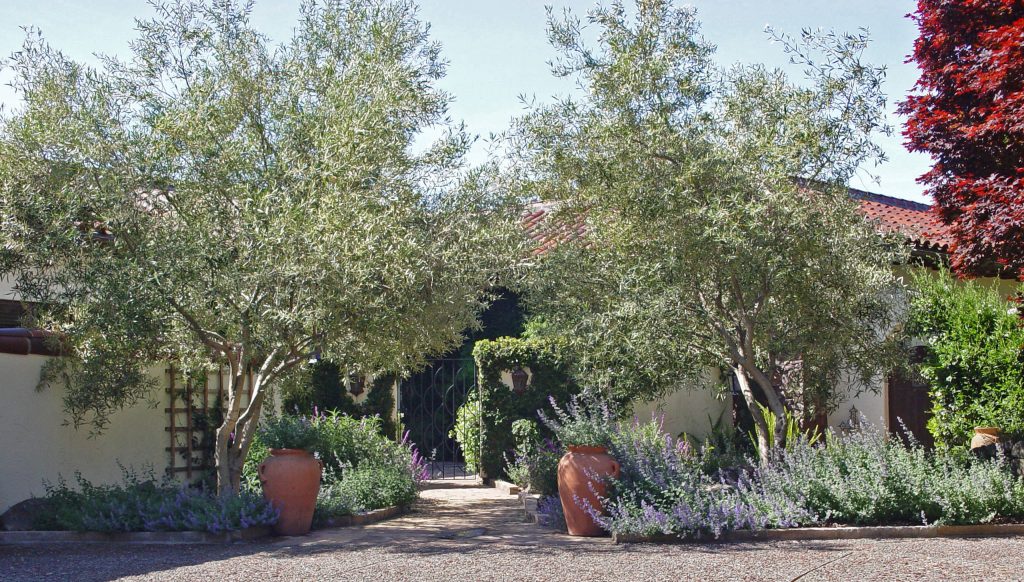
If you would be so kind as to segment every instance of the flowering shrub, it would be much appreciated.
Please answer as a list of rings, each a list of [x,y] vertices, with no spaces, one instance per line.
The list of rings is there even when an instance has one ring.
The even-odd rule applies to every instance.
[[[47,510],[34,525],[36,529],[114,532],[149,531],[204,531],[216,533],[240,530],[252,526],[270,525],[276,522],[279,513],[259,495],[245,490],[238,495],[230,494],[219,495],[202,488],[195,488],[165,480],[157,484],[150,472],[148,480],[143,480],[130,470],[126,470],[121,485],[94,485],[80,475],[76,475],[77,489],[71,489],[63,479],[56,485],[47,485],[45,498],[48,505]]]
[[[557,470],[558,464],[564,452],[561,446],[549,439],[545,439],[542,443],[524,452],[516,451],[507,469],[510,479],[517,485],[534,493],[545,495],[557,494]]]
[[[538,500],[537,511],[537,518],[540,525],[564,531],[566,530],[565,515],[558,495],[543,496]]]
[[[714,454],[710,448],[697,452],[685,441],[664,433],[661,420],[653,419],[647,422],[619,423],[612,435],[611,453],[621,464],[621,477],[613,482],[605,506],[608,516],[602,516],[599,508],[585,507],[594,519],[612,532],[644,535],[663,534],[697,537],[709,534],[716,537],[725,531],[736,529],[758,529],[771,525],[770,514],[752,503],[743,490],[713,477],[702,469],[706,463],[705,454]],[[782,525],[795,524],[794,517],[804,514],[800,508],[776,507]]]
[[[552,395],[549,400],[554,413],[553,418],[542,411],[538,411],[539,418],[554,434],[557,440],[566,446],[608,446],[615,424],[612,412],[606,402],[592,393],[584,392],[583,394],[571,396],[564,410]]]
[[[756,499],[785,499],[799,504],[818,519],[810,521],[867,525],[902,523],[983,523],[998,518],[1024,518],[1024,483],[1013,475],[1003,460],[960,459],[941,451],[932,454],[914,442],[908,445],[869,426],[866,430],[843,436],[830,434],[824,446],[812,446],[803,441],[766,466],[757,468],[749,480],[750,497],[756,504]]]
[[[310,449],[325,464],[313,525],[322,525],[334,517],[396,505],[406,505],[415,500],[418,483],[429,476],[426,463],[406,433],[398,443],[382,435],[377,417],[354,418],[336,411],[326,412],[315,410],[315,414],[307,417],[299,417],[294,422],[308,427],[313,436]],[[243,489],[258,493],[263,490],[258,477],[258,465],[270,454],[266,446],[260,439],[261,431],[251,447],[243,472]]]
[[[512,432],[516,443],[512,459],[506,458],[506,471],[512,482],[532,493],[547,495],[557,494],[557,467],[564,450],[560,444],[549,438],[541,439],[536,422],[528,419],[521,419],[512,423]]]
[[[707,472],[707,456],[715,453],[709,446],[696,451],[685,442],[664,434],[658,419],[645,423],[619,423],[611,434],[611,452],[622,465],[622,474],[611,486],[603,508],[584,507],[599,524],[613,532],[644,535],[673,534],[683,537],[716,536],[734,529],[780,528],[827,524],[985,523],[997,519],[1024,519],[1024,482],[1013,475],[1003,460],[959,459],[945,452],[931,453],[914,443],[908,445],[871,428],[844,437],[829,433],[824,443],[812,444],[805,437],[797,440],[766,464],[740,474],[734,482],[726,482],[721,471]]]

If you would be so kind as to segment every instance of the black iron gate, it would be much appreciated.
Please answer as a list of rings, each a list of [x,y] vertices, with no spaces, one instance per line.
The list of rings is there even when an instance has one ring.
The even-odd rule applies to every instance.
[[[467,464],[467,456],[454,436],[460,408],[466,405],[479,406],[479,396],[473,359],[440,359],[434,361],[424,370],[401,382],[399,393],[399,408],[405,428],[409,431],[409,439],[416,444],[422,455],[428,459],[431,479],[471,479],[476,477],[476,468]],[[479,414],[463,414],[468,424],[466,428],[480,434]],[[469,457],[479,459],[479,451]]]

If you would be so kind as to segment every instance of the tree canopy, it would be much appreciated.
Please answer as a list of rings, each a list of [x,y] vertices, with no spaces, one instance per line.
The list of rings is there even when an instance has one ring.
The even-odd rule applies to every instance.
[[[772,439],[754,402],[763,399],[780,418],[788,406],[807,417],[832,406],[838,382],[852,375],[866,382],[892,360],[902,287],[891,266],[904,258],[902,244],[882,238],[858,213],[845,185],[858,170],[883,157],[871,134],[886,130],[883,120],[882,70],[861,61],[867,34],[804,33],[798,38],[772,35],[807,73],[803,82],[791,81],[783,71],[756,65],[716,66],[712,46],[701,37],[695,11],[661,0],[642,0],[632,9],[617,1],[580,16],[549,14],[548,37],[561,56],[553,65],[554,74],[576,80],[581,90],[550,105],[536,105],[514,126],[508,143],[516,188],[558,208],[553,220],[585,221],[586,236],[547,252],[531,280],[530,304],[543,332],[565,336],[575,349],[584,380],[612,392],[619,400],[654,397],[713,367],[734,371],[766,451]]]
[[[1024,41],[1024,4],[1014,0],[976,0],[953,2],[942,0],[919,0],[913,18],[920,29],[912,57],[921,72],[913,94],[902,103],[899,111],[908,117],[904,132],[910,150],[927,153],[935,160],[931,169],[919,179],[935,201],[942,220],[949,225],[956,244],[952,248],[952,267],[963,274],[990,274],[995,264],[1024,279]]]
[[[129,59],[104,58],[96,69],[71,60],[32,31],[7,64],[24,103],[0,117],[0,272],[13,273],[21,298],[39,303],[29,324],[59,333],[67,354],[46,366],[41,385],[63,384],[72,421],[102,428],[111,412],[146,395],[151,386],[144,370],[152,361],[171,358],[193,372],[219,363],[230,370],[223,423],[217,432],[218,485],[235,488],[269,385],[316,354],[362,372],[404,371],[458,344],[488,300],[487,290],[510,270],[521,238],[516,215],[480,172],[466,172],[462,159],[472,140],[446,113],[451,97],[436,86],[446,69],[438,47],[410,0],[307,0],[291,39],[276,47],[249,23],[250,5],[229,0],[153,2],[154,18],[139,20]],[[251,405],[240,398],[247,370],[253,370]]]

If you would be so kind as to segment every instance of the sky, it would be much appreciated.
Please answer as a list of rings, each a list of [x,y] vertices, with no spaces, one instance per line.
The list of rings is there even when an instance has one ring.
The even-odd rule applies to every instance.
[[[694,6],[702,23],[702,35],[717,47],[716,60],[721,64],[760,62],[785,68],[789,66],[780,46],[772,43],[763,30],[768,24],[778,31],[795,35],[805,28],[856,32],[860,28],[868,29],[873,40],[864,60],[887,67],[888,112],[895,131],[892,137],[878,137],[890,160],[869,172],[879,179],[878,184],[866,172],[854,178],[850,186],[892,196],[928,202],[916,180],[931,165],[928,156],[906,152],[900,132],[903,120],[895,115],[895,104],[909,92],[917,77],[916,65],[904,63],[918,31],[906,14],[915,9],[913,0],[695,0],[681,3]],[[432,25],[432,37],[441,43],[450,68],[440,86],[455,97],[450,116],[466,123],[468,131],[482,137],[469,156],[470,163],[485,159],[485,138],[506,128],[510,119],[522,113],[521,94],[545,102],[572,91],[573,81],[552,77],[547,62],[555,56],[545,37],[545,4],[583,14],[595,3],[590,0],[420,0],[421,17]],[[0,0],[0,56],[6,56],[18,49],[24,37],[21,26],[39,27],[48,42],[74,59],[95,63],[94,53],[125,55],[135,34],[133,17],[149,17],[153,12],[144,0]],[[297,0],[257,0],[252,22],[263,32],[279,43],[289,38],[297,18]],[[17,104],[17,98],[7,85],[0,87],[0,103],[9,108]]]

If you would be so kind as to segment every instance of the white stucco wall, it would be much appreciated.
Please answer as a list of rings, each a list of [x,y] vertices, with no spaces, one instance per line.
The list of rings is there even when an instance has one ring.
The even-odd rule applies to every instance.
[[[713,423],[723,418],[723,422],[732,422],[728,413],[731,409],[731,401],[727,395],[723,399],[716,387],[716,373],[709,372],[702,378],[682,384],[680,389],[652,402],[637,403],[634,407],[633,414],[641,421],[646,421],[654,415],[664,415],[664,430],[675,437],[684,434],[697,440],[701,440],[711,431]]]
[[[888,408],[887,381],[881,376],[874,378],[868,387],[861,386],[859,380],[855,382],[848,379],[841,382],[838,388],[840,394],[844,395],[838,406],[828,417],[828,425],[835,429],[841,428],[842,423],[848,423],[851,417],[851,408],[855,407],[858,417],[862,416],[866,422],[884,429],[888,426]]]
[[[147,464],[152,465],[159,478],[168,464],[168,436],[164,429],[167,424],[166,393],[161,389],[152,395],[162,401],[140,404],[113,414],[107,431],[102,435],[90,438],[88,426],[80,429],[63,425],[65,418],[62,402],[63,389],[36,390],[40,369],[47,357],[0,354],[0,393],[4,397],[0,410],[0,497],[0,513],[21,500],[44,494],[43,479],[55,482],[61,476],[73,483],[76,470],[93,483],[111,483],[120,481],[122,473],[118,463],[140,469]],[[163,375],[162,368],[154,368],[153,373]]]
[[[18,295],[13,290],[13,278],[8,274],[0,274],[0,300],[13,300],[18,299]]]
[[[101,435],[90,436],[90,426],[77,429],[67,424],[62,402],[64,391],[59,387],[36,391],[41,367],[49,357],[0,354],[0,394],[4,397],[0,410],[0,479],[0,513],[19,501],[46,493],[43,481],[55,482],[62,476],[72,485],[77,471],[94,484],[108,484],[121,482],[123,474],[119,464],[140,471],[151,466],[157,479],[163,478],[170,463],[170,456],[166,449],[170,446],[169,415],[166,410],[169,405],[167,364],[152,365],[148,374],[157,381],[157,387],[144,400],[111,415],[109,425]],[[280,396],[276,391],[264,407],[264,414],[270,409],[280,410]],[[217,385],[216,376],[211,374],[208,384],[211,404],[215,401]],[[179,455],[174,460],[178,467],[184,466],[184,460]],[[184,433],[178,432],[177,443],[184,445]],[[180,429],[186,415],[182,413],[177,417]],[[184,473],[176,473],[175,478],[185,478]],[[249,400],[243,397],[242,406]],[[179,399],[175,407],[182,407]],[[177,387],[182,387],[179,377]]]

